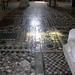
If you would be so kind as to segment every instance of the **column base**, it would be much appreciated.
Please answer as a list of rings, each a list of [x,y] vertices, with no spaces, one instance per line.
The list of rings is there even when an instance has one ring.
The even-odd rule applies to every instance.
[[[51,7],[56,7],[57,6],[56,1],[57,0],[49,0],[49,1],[47,5]]]
[[[29,1],[27,0],[21,0],[19,6],[21,8],[25,8],[29,6]]]

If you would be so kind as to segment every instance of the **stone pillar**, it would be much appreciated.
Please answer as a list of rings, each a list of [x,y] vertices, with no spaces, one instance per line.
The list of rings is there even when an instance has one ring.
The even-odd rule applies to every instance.
[[[24,7],[24,8],[29,6],[29,0],[20,0],[19,8],[20,7]]]
[[[48,0],[48,6],[54,6],[55,8],[56,4],[56,0]]]
[[[72,7],[75,7],[75,0],[72,0]]]

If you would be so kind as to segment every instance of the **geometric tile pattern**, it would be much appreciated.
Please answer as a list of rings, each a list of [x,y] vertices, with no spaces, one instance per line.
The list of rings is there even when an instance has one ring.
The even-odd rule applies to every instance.
[[[26,9],[17,9],[15,10],[11,13],[7,15],[6,14],[5,20],[1,23],[0,24],[1,25],[0,30],[0,63],[0,71],[1,75],[35,75],[36,73],[35,74],[36,68],[35,70],[36,64],[37,63],[38,65],[40,64],[35,61],[37,60],[38,61],[39,58],[36,59],[36,53],[38,49],[39,50],[41,54],[41,51],[39,49],[45,50],[45,51],[49,50],[53,50],[55,52],[43,53],[43,58],[40,58],[44,60],[43,67],[45,67],[45,71],[46,75],[72,75],[63,53],[61,52],[62,48],[62,45],[55,31],[59,31],[58,32],[63,35],[59,37],[66,43],[67,41],[69,31],[71,28],[75,28],[75,22],[70,15],[63,11],[58,8],[51,8],[46,6],[46,4],[44,5],[37,3],[39,4],[35,4],[35,3]],[[39,41],[37,42],[35,42],[36,38],[40,35],[37,34],[38,36],[34,38],[33,36],[27,36],[28,31],[29,32],[32,32],[34,30],[35,35],[36,33],[36,29],[39,33],[43,32],[45,35],[45,37],[41,36],[42,39]],[[36,50],[37,48],[37,50],[31,51],[34,49],[34,45]],[[60,53],[55,51],[60,50]],[[6,19],[7,23],[7,24],[4,22]],[[49,33],[54,32],[51,34]],[[40,42],[41,40],[43,41],[41,42]],[[40,62],[42,61],[41,59]],[[38,57],[38,53],[37,54]]]
[[[18,43],[15,46],[13,41],[9,41],[13,43],[10,43],[8,41],[2,41],[0,42],[1,45],[0,45],[0,51],[32,51],[28,48],[29,46],[28,44],[25,43],[21,43],[19,44]],[[9,44],[8,43],[9,43]]]
[[[18,34],[16,33],[0,33],[0,37],[1,35],[0,39],[5,39],[3,40],[8,39],[17,39]],[[14,35],[14,36],[13,37],[13,35]]]
[[[22,75],[25,73],[26,74],[27,73],[29,75],[33,73],[34,75],[35,73],[35,53],[33,53],[22,51],[5,51],[7,52],[3,51],[0,51],[0,74],[3,75],[15,75],[15,74],[17,75],[21,75],[22,72]]]
[[[15,22],[11,19],[3,19],[0,23],[0,27],[7,26],[13,24]]]
[[[45,42],[43,43],[42,44],[42,50],[62,50],[62,44],[61,44],[59,39],[58,39],[56,36],[54,40],[51,39],[51,37],[47,38],[45,38]],[[47,39],[48,39],[48,40],[47,41]]]
[[[50,52],[48,53],[43,53],[45,65],[45,69],[46,75],[72,75],[68,65],[67,64],[66,60],[63,53],[61,52]]]

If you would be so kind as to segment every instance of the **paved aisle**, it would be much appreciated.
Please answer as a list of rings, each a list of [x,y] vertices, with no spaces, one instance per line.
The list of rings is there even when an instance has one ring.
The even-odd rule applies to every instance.
[[[0,71],[1,75],[72,75],[68,65],[64,56],[62,48],[62,44],[67,42],[68,33],[70,29],[75,27],[75,23],[72,17],[64,11],[59,8],[60,7],[54,8],[47,7],[47,3],[42,2],[40,3],[36,2],[32,2],[29,7],[25,9],[23,8],[19,8],[15,10],[11,13],[6,16],[4,20],[0,22]]]

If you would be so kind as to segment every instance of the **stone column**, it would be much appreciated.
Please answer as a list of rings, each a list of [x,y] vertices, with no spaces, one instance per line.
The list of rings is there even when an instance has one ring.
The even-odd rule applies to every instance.
[[[29,6],[29,0],[20,0],[19,8],[20,7],[24,7],[24,8]]]
[[[56,4],[56,0],[48,0],[48,6],[54,6],[55,8]]]

